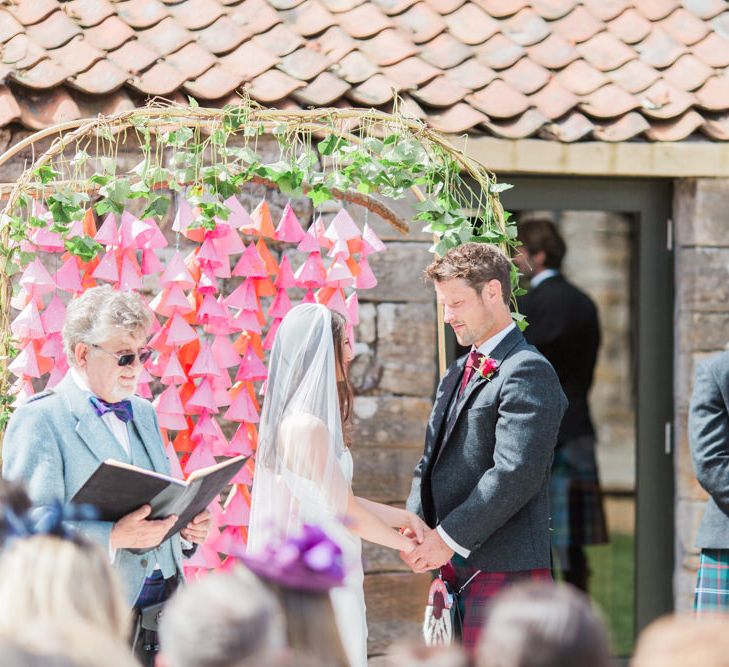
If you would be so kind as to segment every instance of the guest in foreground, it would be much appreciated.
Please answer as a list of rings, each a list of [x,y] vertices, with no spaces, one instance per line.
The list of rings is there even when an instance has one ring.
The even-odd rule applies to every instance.
[[[692,459],[698,481],[710,496],[696,538],[696,544],[701,550],[700,563],[697,576],[694,605],[697,612],[729,612],[729,352],[724,352],[700,363],[697,367],[689,415],[689,436]]]
[[[602,620],[593,610],[587,597],[569,584],[554,584],[543,582],[530,582],[516,585],[498,596],[489,611],[478,649],[476,667],[610,667],[611,663],[608,638]]]
[[[468,651],[474,651],[489,599],[503,588],[523,579],[551,579],[548,493],[550,468],[560,422],[567,404],[554,369],[536,349],[527,343],[511,318],[511,263],[496,246],[468,242],[446,253],[427,268],[426,276],[434,282],[438,302],[444,306],[445,323],[450,324],[460,345],[471,346],[471,353],[453,362],[440,381],[426,434],[424,453],[416,467],[407,506],[429,525],[422,543],[402,558],[416,573],[440,569],[441,576],[456,590],[462,590],[463,643]]]
[[[152,354],[146,343],[152,320],[150,309],[136,294],[116,292],[109,286],[90,288],[69,304],[63,329],[63,341],[71,369],[54,389],[38,393],[16,410],[9,422],[3,444],[3,478],[25,481],[34,504],[46,506],[57,500],[68,502],[104,460],[113,459],[167,474],[170,470],[154,409],[149,402],[134,395],[143,364]],[[161,602],[168,597],[183,575],[180,534],[161,541],[177,518],[149,520],[150,507],[143,506],[114,523],[94,520],[79,521],[76,528],[107,551],[121,579],[127,603],[139,613],[140,607]],[[205,511],[182,530],[182,537],[192,543],[204,542],[211,518]]]

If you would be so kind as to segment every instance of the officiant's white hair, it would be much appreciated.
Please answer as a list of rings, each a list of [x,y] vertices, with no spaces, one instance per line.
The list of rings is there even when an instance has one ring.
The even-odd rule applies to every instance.
[[[74,351],[77,344],[81,343],[92,344],[101,344],[115,330],[135,335],[146,335],[152,323],[152,313],[140,296],[132,292],[118,292],[108,285],[88,289],[68,304],[62,334],[65,351],[70,365],[75,363]]]

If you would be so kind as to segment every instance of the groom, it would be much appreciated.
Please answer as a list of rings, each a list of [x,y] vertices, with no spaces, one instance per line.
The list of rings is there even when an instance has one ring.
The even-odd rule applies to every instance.
[[[485,244],[467,243],[453,249],[426,268],[426,275],[434,284],[438,302],[444,305],[445,322],[451,325],[460,345],[471,346],[471,352],[450,365],[440,382],[427,430],[424,454],[416,467],[407,508],[421,516],[430,527],[422,544],[402,559],[417,573],[437,569],[456,591],[462,589],[463,644],[471,652],[475,648],[489,598],[518,579],[551,579],[548,492],[549,473],[559,426],[567,404],[554,369],[538,351],[527,343],[512,321],[509,304],[511,295],[510,261],[497,247]]]

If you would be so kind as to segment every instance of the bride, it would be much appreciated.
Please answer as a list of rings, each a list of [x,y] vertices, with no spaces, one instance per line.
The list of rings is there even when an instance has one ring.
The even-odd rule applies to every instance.
[[[268,381],[259,428],[259,440],[253,486],[247,551],[255,554],[272,541],[296,532],[303,523],[319,525],[339,543],[344,553],[347,574],[344,587],[333,589],[331,596],[340,635],[352,667],[365,667],[367,663],[367,637],[360,538],[404,552],[410,552],[416,545],[393,528],[409,528],[417,541],[422,541],[424,523],[410,512],[353,496],[352,488],[353,463],[346,436],[354,398],[345,373],[352,354],[346,335],[346,322],[341,315],[319,304],[300,304],[288,313],[277,332],[270,359]]]

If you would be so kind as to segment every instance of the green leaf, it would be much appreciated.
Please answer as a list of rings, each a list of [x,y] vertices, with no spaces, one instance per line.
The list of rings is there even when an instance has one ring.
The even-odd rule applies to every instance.
[[[318,143],[317,147],[320,153],[325,156],[331,155],[338,150],[348,145],[348,141],[342,137],[333,134],[331,134]]]
[[[85,262],[92,261],[104,248],[98,242],[91,238],[86,236],[76,236],[70,239],[66,239],[64,243],[67,251],[76,256]]]
[[[162,195],[156,195],[149,203],[142,215],[143,218],[153,216],[161,217],[165,215],[169,209],[171,202],[169,197]]]
[[[35,175],[40,179],[41,183],[46,184],[53,182],[55,180],[60,176],[60,172],[56,171],[49,165],[43,165],[35,170]]]
[[[312,203],[315,208],[319,206],[323,203],[332,199],[333,197],[330,190],[325,186],[320,184],[311,188],[307,194],[307,197],[311,198]]]
[[[188,95],[187,97],[188,101],[190,107],[197,108],[199,107],[199,103],[197,101],[194,97]]]

